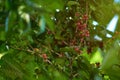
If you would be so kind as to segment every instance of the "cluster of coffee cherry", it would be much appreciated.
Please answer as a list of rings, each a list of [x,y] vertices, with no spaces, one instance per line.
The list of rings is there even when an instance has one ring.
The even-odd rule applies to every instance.
[[[81,16],[76,15],[76,17],[80,18],[76,21],[76,32],[80,34],[81,37],[89,37],[89,31],[87,27],[87,24],[88,16],[89,15],[85,14]],[[77,12],[76,14],[78,14]]]
[[[75,37],[76,39],[72,42],[75,43],[77,41],[78,44],[79,43],[83,46],[80,46],[77,44],[79,46],[74,48],[76,49],[73,49],[77,52],[82,53],[81,47],[83,47],[85,42],[86,45],[87,40],[86,42],[86,37],[87,39],[90,35],[90,33],[87,26],[88,16],[87,14],[83,14],[81,15],[78,11],[76,14],[75,12],[76,23],[75,21],[75,26],[76,30],[75,33]]]

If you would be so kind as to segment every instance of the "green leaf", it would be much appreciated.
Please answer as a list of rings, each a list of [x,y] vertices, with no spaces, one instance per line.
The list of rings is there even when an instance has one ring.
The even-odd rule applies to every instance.
[[[117,74],[120,74],[120,66],[119,68],[120,64],[119,66],[120,62],[120,59],[119,61],[120,55],[119,56],[120,50],[120,44],[119,40],[116,40],[112,46],[109,50],[107,54],[105,56],[103,60],[102,67],[101,65],[101,70],[108,74],[110,77],[114,77],[115,78],[116,77],[118,79],[111,79],[114,80],[119,80],[120,76]]]
[[[39,24],[39,29],[40,29],[38,33],[39,34],[43,33],[44,31],[45,33],[46,24],[44,16],[41,16],[41,19],[39,21],[38,26]]]
[[[76,1],[70,1],[66,4],[69,6],[76,5],[81,5]]]
[[[93,55],[90,60],[90,62],[91,64],[99,62],[100,63],[102,63],[102,59],[103,59],[101,52],[101,51],[98,47],[98,50],[94,53],[93,54]]]
[[[27,3],[31,4],[30,5],[40,8],[42,7],[43,8],[48,12],[52,12],[52,14],[54,10],[55,11],[57,9],[61,9],[59,10],[63,9],[63,4],[64,4],[62,0],[56,0],[52,1],[54,0],[48,0],[50,1],[46,0],[42,1],[42,0],[37,1],[39,0],[35,0],[29,1],[27,0]],[[41,7],[39,7],[39,6],[40,6]]]
[[[54,32],[55,28],[55,26],[52,20],[50,15],[49,14],[45,14],[45,17],[46,23],[48,26],[50,30]]]
[[[16,13],[14,11],[10,11],[8,16],[6,17],[5,26],[5,30],[6,32],[12,30],[16,29],[15,28],[15,25],[17,17]]]
[[[1,31],[0,34],[0,40],[5,41],[6,39],[6,35],[5,31]]]
[[[60,48],[60,51],[65,52],[74,52],[73,48],[69,47],[63,47],[65,48]]]

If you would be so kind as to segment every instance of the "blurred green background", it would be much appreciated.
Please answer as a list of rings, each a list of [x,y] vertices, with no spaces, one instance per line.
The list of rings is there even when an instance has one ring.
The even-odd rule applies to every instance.
[[[120,0],[0,0],[0,80],[119,80],[120,78],[120,59],[119,61],[120,55],[120,27],[119,29],[120,23],[119,17],[120,15]]]

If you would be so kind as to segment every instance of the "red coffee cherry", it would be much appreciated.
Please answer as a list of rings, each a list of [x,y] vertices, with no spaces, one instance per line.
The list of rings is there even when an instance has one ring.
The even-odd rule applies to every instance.
[[[86,29],[86,32],[85,36],[88,37],[90,36],[88,29],[87,31]]]
[[[80,26],[81,24],[81,22],[77,22],[77,26]]]
[[[48,58],[46,54],[44,54],[46,53],[42,54],[42,57],[44,60]]]
[[[77,46],[74,50],[77,52],[79,52],[79,48]]]
[[[87,25],[85,22],[83,25],[84,29],[88,26]]]
[[[80,13],[78,12],[76,12],[75,15],[76,17],[80,17]]]
[[[82,18],[84,20],[88,20],[88,15],[86,14],[84,14]]]

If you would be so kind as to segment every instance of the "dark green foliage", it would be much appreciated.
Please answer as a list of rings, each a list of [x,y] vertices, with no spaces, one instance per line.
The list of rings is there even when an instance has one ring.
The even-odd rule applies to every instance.
[[[120,71],[116,71],[116,74],[111,74],[113,70],[109,70],[112,65],[104,67],[100,70],[101,64],[100,60],[95,63],[91,63],[91,59],[94,54],[98,52],[104,56],[107,51],[109,54],[109,49],[111,45],[115,43],[115,41],[120,39],[119,34],[119,30],[118,26],[114,34],[106,29],[106,27],[114,15],[119,13],[120,9],[119,8],[119,4],[116,4],[111,0],[58,0],[1,0],[0,3],[0,80],[109,80],[105,76],[110,77],[111,80],[116,80],[120,77],[118,76]],[[95,34],[101,37],[102,41],[94,39]],[[105,34],[110,33],[113,37],[108,39]],[[96,20],[99,24],[95,26],[91,23]],[[119,51],[119,49],[112,51],[115,47],[111,50],[111,54]],[[115,69],[120,70],[119,65],[119,60]],[[109,61],[107,58],[103,58],[107,60],[106,62],[109,63]],[[111,60],[116,60],[116,57],[115,57]],[[107,66],[103,62],[103,66]],[[108,71],[104,70],[105,67]],[[114,64],[117,61],[113,61]],[[93,28],[96,27],[96,29]]]

